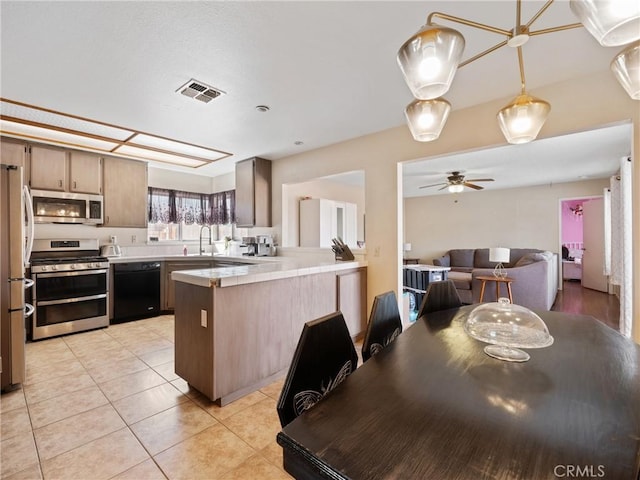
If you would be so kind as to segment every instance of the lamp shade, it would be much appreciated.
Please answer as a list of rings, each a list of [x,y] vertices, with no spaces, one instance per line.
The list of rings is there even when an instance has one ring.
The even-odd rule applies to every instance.
[[[433,24],[424,26],[402,45],[397,55],[397,60],[406,82],[415,98],[422,100],[434,99],[443,95],[448,91],[463,53],[465,43],[464,38],[457,30]]]
[[[510,248],[497,247],[495,248],[490,248],[489,255],[489,261],[493,262],[504,263],[508,263],[510,259]]]
[[[436,140],[439,136],[445,124],[449,114],[451,106],[446,100],[440,98],[433,100],[415,100],[406,107],[405,114],[408,125],[414,139],[418,141],[425,142]]]
[[[412,247],[412,244],[410,243],[404,243],[403,246],[403,250],[406,252],[411,251]]]
[[[614,59],[611,64],[611,68],[615,76],[631,98],[636,100],[640,100],[640,40],[621,51]]]
[[[533,141],[537,136],[546,120],[550,110],[550,104],[544,100],[538,99],[527,94],[523,93],[517,97],[508,105],[499,111],[497,115],[500,127],[508,143],[513,144],[521,144]]]
[[[602,46],[620,46],[640,39],[640,3],[636,0],[570,0],[570,8],[578,19]]]

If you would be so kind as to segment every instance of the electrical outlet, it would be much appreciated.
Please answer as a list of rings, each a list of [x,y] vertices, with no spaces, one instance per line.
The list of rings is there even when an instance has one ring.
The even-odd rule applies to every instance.
[[[136,243],[137,241],[137,236],[135,235],[131,235],[131,243]]]
[[[207,327],[207,311],[205,310],[201,310],[201,319],[200,317],[201,322],[201,326],[205,328]]]

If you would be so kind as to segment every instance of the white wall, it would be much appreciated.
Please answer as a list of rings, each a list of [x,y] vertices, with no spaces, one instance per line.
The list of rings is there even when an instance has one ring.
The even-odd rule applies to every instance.
[[[364,241],[365,195],[364,187],[355,186],[329,180],[318,179],[312,181],[293,184],[283,185],[283,207],[286,212],[286,222],[284,222],[283,245],[287,247],[299,245],[299,202],[302,197],[320,198],[353,203],[357,204],[357,216],[358,220],[357,233],[357,240]]]
[[[366,222],[368,274],[368,299],[370,303],[376,294],[390,290],[398,291],[401,287],[399,261],[402,255],[398,232],[403,230],[399,206],[401,195],[397,164],[401,162],[506,144],[495,119],[496,112],[512,99],[509,92],[505,92],[505,97],[469,108],[452,111],[443,132],[437,141],[424,143],[414,141],[405,125],[401,125],[403,105],[398,105],[398,127],[281,159],[273,163],[273,207],[274,225],[281,233],[283,226],[282,185],[303,182],[319,177],[356,170],[364,170],[366,175],[365,198],[367,209]],[[640,144],[640,109],[637,101],[631,100],[607,69],[582,78],[559,83],[529,92],[551,103],[553,109],[539,136],[543,138],[592,129],[618,122],[632,120],[634,145],[632,152],[637,152]],[[634,237],[634,337],[640,344],[640,167],[634,170]]]
[[[559,199],[580,196],[600,195],[608,185],[608,179],[585,181],[514,189],[494,190],[409,198],[404,201],[404,217],[405,239],[412,244],[411,257],[421,258],[421,263],[432,263],[432,259],[440,256],[452,248],[479,248],[503,246],[513,248],[537,248],[558,253],[559,239]]]

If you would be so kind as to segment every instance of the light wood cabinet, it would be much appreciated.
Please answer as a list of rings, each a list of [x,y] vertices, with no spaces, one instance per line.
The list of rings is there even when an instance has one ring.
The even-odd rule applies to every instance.
[[[30,164],[31,168],[30,185],[33,189],[43,190],[64,191],[75,193],[102,194],[102,158],[98,155],[80,151],[61,149],[36,145],[30,145]]]
[[[100,156],[84,152],[76,151],[71,151],[69,157],[69,191],[79,193],[102,194],[102,159]]]
[[[271,227],[271,161],[255,157],[237,163],[235,173],[236,184],[235,189],[236,213],[236,223],[238,227]]]
[[[32,189],[61,191],[67,191],[67,160],[68,152],[57,148],[32,145],[30,148],[30,163],[31,167],[30,178],[30,185]]]
[[[213,262],[212,260],[183,260],[185,261],[165,262],[164,289],[163,287],[164,297],[162,304],[162,310],[174,310],[175,306],[175,283],[171,278],[171,273],[175,271],[184,270],[205,269],[212,268]]]
[[[25,143],[13,141],[2,138],[0,144],[1,151],[0,152],[0,159],[2,164],[20,166],[25,167],[27,162],[26,163],[27,154],[26,156],[27,147]]]
[[[128,227],[147,228],[147,208],[148,168],[147,163],[144,162],[113,157],[104,157],[103,162],[104,226],[115,227]]]

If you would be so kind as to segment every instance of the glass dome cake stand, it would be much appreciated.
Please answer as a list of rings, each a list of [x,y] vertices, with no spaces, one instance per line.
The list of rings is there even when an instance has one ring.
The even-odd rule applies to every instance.
[[[468,335],[475,339],[491,344],[485,347],[484,351],[487,355],[501,360],[513,362],[527,362],[531,356],[520,348],[543,348],[552,345],[554,340],[543,320],[536,314],[527,308],[510,303],[508,298],[500,298],[497,302],[485,303],[473,309],[469,314],[464,324],[464,328]]]

